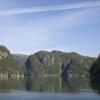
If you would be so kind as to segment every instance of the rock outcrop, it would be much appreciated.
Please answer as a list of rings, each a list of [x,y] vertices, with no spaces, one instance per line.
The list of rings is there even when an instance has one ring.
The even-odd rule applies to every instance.
[[[89,77],[89,70],[91,66],[95,59],[96,58],[82,56],[78,54],[73,52],[71,53],[67,53],[59,51],[54,51],[50,52],[44,51],[40,51],[30,56],[29,57],[26,62],[27,75],[31,76],[46,75],[62,75],[64,77],[71,76],[69,77],[78,76],[76,77],[81,76],[86,76],[88,75]]]
[[[8,57],[8,53],[6,52],[1,52],[0,50],[0,60],[4,58]]]

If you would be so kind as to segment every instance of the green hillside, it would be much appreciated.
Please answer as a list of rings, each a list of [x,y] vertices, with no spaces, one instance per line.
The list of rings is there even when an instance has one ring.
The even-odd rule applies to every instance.
[[[16,62],[9,50],[4,46],[0,46],[0,74],[5,74],[6,75],[8,73],[12,74],[16,74],[21,73],[22,70],[21,69],[19,66],[17,66]]]
[[[92,78],[100,78],[100,54],[97,59],[95,61],[91,67],[90,72]]]
[[[95,59],[95,58],[90,57],[86,57],[73,52],[71,53],[67,53],[59,51],[55,51],[57,50],[50,52],[44,51],[40,51],[30,56],[29,57],[26,62],[26,64],[27,74],[30,75],[34,76],[41,75],[60,75],[65,73],[65,75],[72,76],[77,75],[75,76],[79,75],[77,76],[81,75],[85,75],[89,74],[89,70],[91,66]]]

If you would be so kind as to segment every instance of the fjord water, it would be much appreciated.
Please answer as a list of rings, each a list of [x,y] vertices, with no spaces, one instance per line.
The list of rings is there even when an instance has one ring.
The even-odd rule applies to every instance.
[[[89,100],[100,100],[100,95],[99,97],[100,89],[100,85],[93,82],[86,78],[69,78],[68,80],[64,80],[60,77],[51,76],[47,77],[48,76],[42,77],[43,76],[36,78],[32,78],[14,79],[1,79],[0,82],[0,100],[53,100],[57,99],[58,100],[67,100],[65,99],[74,100],[86,99]]]

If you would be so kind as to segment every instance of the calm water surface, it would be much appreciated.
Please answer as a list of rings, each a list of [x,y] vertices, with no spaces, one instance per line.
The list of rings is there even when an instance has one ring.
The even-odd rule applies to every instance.
[[[67,80],[63,80],[59,77],[41,77],[37,78],[33,78],[15,79],[6,79],[0,80],[0,100],[57,100],[67,100],[65,99],[72,100],[81,100],[79,99],[88,100],[100,100],[100,94],[99,96],[100,90],[100,84],[95,83],[86,78],[72,78]]]

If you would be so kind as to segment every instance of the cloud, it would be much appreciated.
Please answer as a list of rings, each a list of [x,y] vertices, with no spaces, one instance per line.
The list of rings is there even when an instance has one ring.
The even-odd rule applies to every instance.
[[[17,14],[28,13],[32,13],[45,12],[52,11],[67,10],[73,9],[84,8],[99,7],[100,7],[100,1],[92,1],[90,2],[76,3],[72,4],[68,4],[60,5],[50,6],[36,7],[21,8],[12,9],[14,8],[11,9],[3,10],[0,11],[0,16],[5,15],[12,15]]]
[[[67,31],[71,30],[69,28],[81,23],[81,21],[85,21],[82,19],[85,19],[87,16],[90,19],[91,14],[94,15],[93,11],[91,9],[85,10],[78,11],[68,14],[63,14],[63,17],[62,15],[54,18],[49,19],[48,21],[42,20],[42,23],[41,21],[40,26],[32,22],[35,22],[31,20],[31,23],[28,23],[24,25],[26,26],[22,26],[18,23],[19,24],[15,25],[16,26],[12,25],[11,26],[5,25],[3,28],[2,25],[0,29],[3,34],[0,35],[1,40],[3,41],[0,42],[6,43],[4,44],[9,45],[10,49],[12,47],[14,48],[10,50],[13,52],[23,52],[27,54],[40,50],[44,49],[45,50],[54,50],[52,49],[65,50],[70,51],[72,49],[68,46],[69,44],[73,45],[70,42],[69,38],[69,34],[71,34]],[[59,29],[63,29],[61,28],[66,28],[66,33],[60,32],[59,33]],[[27,49],[25,49],[26,47],[26,45],[28,46]],[[14,36],[15,38],[15,33],[16,34],[17,34],[15,39]],[[66,44],[68,44],[67,47],[66,48]],[[75,46],[79,48],[81,47],[77,46]],[[77,48],[73,47],[72,48],[76,49]],[[71,38],[73,41],[74,39],[73,37],[73,39]],[[67,43],[65,41],[66,39]],[[25,45],[23,44],[27,44]],[[76,45],[75,43],[74,45]],[[63,49],[61,49],[62,47]],[[2,39],[3,37],[3,40]],[[22,47],[24,48],[21,48]]]
[[[39,50],[51,50],[56,49],[64,51],[64,50],[69,51],[74,51],[74,50],[78,51],[83,52],[82,50],[86,48],[79,39],[75,39],[75,36],[77,36],[77,31],[74,31],[79,29],[77,29],[78,27],[81,31],[80,33],[81,35],[83,30],[84,31],[85,27],[82,31],[79,26],[85,26],[81,24],[86,24],[93,21],[97,20],[95,16],[98,16],[99,14],[99,9],[94,9],[95,7],[99,7],[100,3],[100,2],[84,2],[86,3],[82,3],[72,4],[66,5],[50,6],[31,8],[23,8],[6,10],[1,12],[0,10],[0,15],[10,15],[23,13],[27,13],[34,12],[32,13],[41,12],[52,11],[57,10],[67,9],[86,8],[94,8],[92,9],[85,9],[77,10],[70,12],[66,12],[58,14],[54,14],[54,15],[48,17],[46,16],[40,16],[39,14],[39,18],[34,18],[34,16],[32,16],[32,19],[30,18],[20,19],[19,16],[15,18],[14,16],[1,17],[0,22],[0,42],[6,44],[11,51],[11,52],[16,53],[23,53],[29,54]],[[79,43],[76,43],[75,41],[79,41]],[[22,23],[26,22],[25,23],[25,24]],[[72,34],[76,33],[75,34],[75,35]],[[74,42],[70,42],[73,41],[74,41]],[[81,47],[80,45],[81,42]],[[94,15],[94,19],[93,17]],[[16,39],[15,37],[16,35]]]

